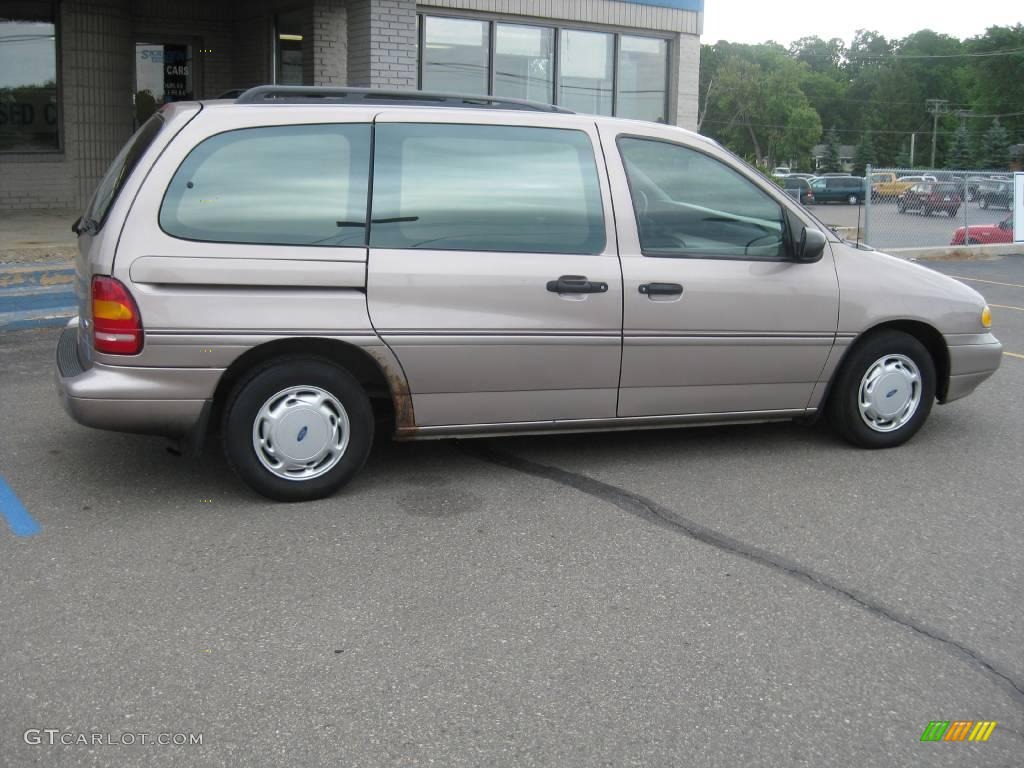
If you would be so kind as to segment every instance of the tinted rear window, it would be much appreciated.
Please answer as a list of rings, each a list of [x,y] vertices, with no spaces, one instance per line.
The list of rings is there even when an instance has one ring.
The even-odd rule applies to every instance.
[[[169,235],[192,240],[244,243],[337,246],[365,246],[365,233],[370,149],[370,126],[366,124],[331,124],[249,128],[220,133],[197,145],[181,164],[168,187],[160,212],[160,225]]]
[[[156,113],[147,120],[126,143],[111,164],[96,189],[83,218],[95,220],[101,227],[111,207],[144,153],[154,141],[164,124],[164,118],[160,113]]]
[[[590,138],[580,130],[503,126],[432,124],[378,124],[376,128],[371,234],[372,247],[581,254],[600,253],[605,247],[605,232],[595,155]]]

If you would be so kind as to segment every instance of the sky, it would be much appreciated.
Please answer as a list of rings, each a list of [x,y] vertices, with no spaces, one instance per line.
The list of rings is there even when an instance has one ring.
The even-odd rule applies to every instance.
[[[786,46],[800,37],[816,35],[825,39],[839,37],[849,44],[856,30],[862,28],[879,32],[888,38],[902,38],[913,32],[926,28],[962,39],[983,33],[987,27],[995,25],[1013,25],[1024,21],[1024,5],[1017,0],[972,0],[968,3],[955,3],[945,0],[859,0],[839,3],[835,0],[779,0],[771,4],[760,0],[705,0],[705,21],[702,42],[708,44],[723,40],[740,43],[757,43],[773,40]]]

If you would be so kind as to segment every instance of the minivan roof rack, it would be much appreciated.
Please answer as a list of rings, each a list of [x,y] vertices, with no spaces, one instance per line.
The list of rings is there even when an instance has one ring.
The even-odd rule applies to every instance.
[[[470,95],[427,91],[393,90],[351,87],[313,86],[261,85],[246,90],[235,99],[235,104],[298,103],[334,103],[388,105],[397,104],[419,106],[509,109],[574,114],[571,110],[545,103],[513,98],[481,95]]]

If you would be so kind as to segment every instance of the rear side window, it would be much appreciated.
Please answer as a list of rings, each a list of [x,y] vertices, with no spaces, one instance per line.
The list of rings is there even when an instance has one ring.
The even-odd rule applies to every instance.
[[[765,260],[786,259],[786,230],[781,206],[743,175],[714,158],[684,146],[656,140],[622,137],[618,142],[628,179],[636,216],[642,253],[649,256]]]
[[[432,124],[377,124],[375,140],[374,182],[370,244],[376,248],[461,250],[577,254],[599,254],[605,247],[605,227],[593,146],[587,134],[575,130],[503,126]]]
[[[83,218],[95,220],[99,226],[103,224],[110,208],[141,158],[160,132],[164,124],[164,117],[157,112],[143,124],[122,148],[109,167],[96,189]]]
[[[260,244],[339,246],[364,246],[370,150],[370,126],[366,124],[329,124],[248,128],[217,134],[196,146],[178,168],[166,192],[160,211],[160,227],[171,236],[192,240]]]

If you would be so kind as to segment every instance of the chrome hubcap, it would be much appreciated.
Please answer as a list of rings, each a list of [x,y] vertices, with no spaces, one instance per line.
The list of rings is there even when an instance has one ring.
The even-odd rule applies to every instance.
[[[922,383],[920,371],[911,359],[903,355],[885,355],[870,366],[861,381],[858,396],[858,404],[861,417],[868,427],[877,432],[891,432],[905,425],[914,415],[921,401]]]
[[[322,475],[331,470],[344,456],[349,441],[350,427],[347,412],[335,396],[316,386],[294,386],[281,391],[269,398],[260,409],[254,421],[252,437],[254,450],[261,464],[274,475],[289,480],[308,480]]]

